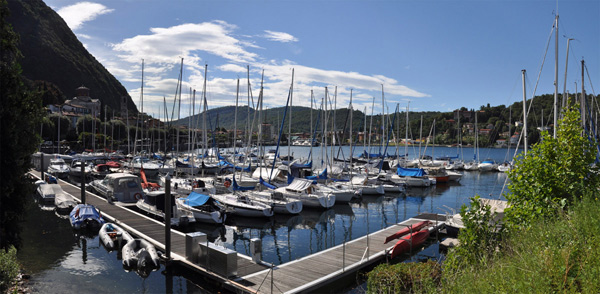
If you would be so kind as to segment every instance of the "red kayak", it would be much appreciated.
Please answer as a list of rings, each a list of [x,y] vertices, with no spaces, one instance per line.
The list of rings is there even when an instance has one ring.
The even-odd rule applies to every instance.
[[[402,239],[397,242],[392,249],[390,253],[392,259],[401,254],[407,252],[411,249],[411,245],[410,243],[412,240],[412,249],[420,246],[429,236],[429,230],[425,229],[420,231],[413,233],[406,238],[407,239]]]
[[[420,230],[424,227],[432,223],[429,221],[422,221],[417,223],[416,223],[410,226],[405,227],[400,230],[394,234],[387,237],[384,243],[385,244],[386,244],[390,241],[401,237],[407,234],[411,233],[411,226],[412,226],[412,232],[415,232]]]

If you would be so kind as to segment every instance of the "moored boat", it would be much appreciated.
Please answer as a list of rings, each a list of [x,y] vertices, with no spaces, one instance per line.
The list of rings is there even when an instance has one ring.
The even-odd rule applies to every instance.
[[[410,234],[407,238],[399,240],[394,246],[390,252],[391,257],[392,259],[401,254],[409,251],[414,248],[418,247],[426,241],[430,234],[429,230],[425,229],[420,231]]]
[[[133,237],[126,231],[119,226],[115,224],[111,223],[106,223],[102,225],[99,231],[99,237],[102,242],[106,248],[110,250],[117,249],[131,241],[133,241]]]
[[[100,213],[93,205],[85,204],[79,204],[74,207],[69,216],[70,222],[72,227],[76,229],[87,229],[96,230],[100,228],[105,222]]]

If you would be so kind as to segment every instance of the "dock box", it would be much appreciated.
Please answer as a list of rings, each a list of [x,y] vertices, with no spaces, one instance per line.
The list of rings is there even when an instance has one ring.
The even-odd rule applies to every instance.
[[[200,252],[200,248],[199,243],[206,243],[207,239],[206,234],[199,232],[195,232],[186,234],[185,242],[185,256],[187,260],[194,263],[198,263],[198,257]]]
[[[200,253],[198,259],[198,264],[213,272],[226,277],[237,275],[237,252],[211,243],[204,243],[199,243]]]

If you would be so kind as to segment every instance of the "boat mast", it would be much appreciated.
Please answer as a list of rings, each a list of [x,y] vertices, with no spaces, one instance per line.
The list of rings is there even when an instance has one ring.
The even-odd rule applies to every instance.
[[[207,73],[207,69],[208,65],[206,63],[205,66],[204,78],[203,89],[203,146],[202,165],[204,162],[204,158],[207,154],[207,149],[206,151],[207,143],[207,108],[206,95]],[[204,169],[202,166],[202,175],[204,178]]]
[[[566,107],[567,100],[568,98],[566,90],[567,78],[568,61],[569,49],[570,41],[574,39],[572,38],[568,38],[567,42],[566,59],[565,67],[564,84],[563,90],[562,105],[563,108]],[[556,128],[556,124],[554,127]]]
[[[237,126],[237,115],[238,107],[239,93],[239,89],[240,81],[238,77],[237,81],[236,96],[236,103],[234,115],[234,124],[233,143],[233,152],[234,156],[233,160],[234,168],[235,170],[236,154],[236,146]]]
[[[527,70],[523,69],[522,72],[523,102],[523,118],[524,122],[523,127],[524,147],[524,154],[526,157],[527,153],[527,122],[526,101],[526,90],[525,77],[526,71]]]
[[[581,61],[581,76],[582,80],[581,85],[581,92],[580,96],[581,100],[580,105],[581,103],[581,118],[583,130],[585,133],[586,121],[586,109],[585,111],[586,97],[584,87],[584,79],[585,63],[583,59]]]
[[[558,48],[558,29],[559,31],[558,24],[558,20],[559,18],[558,11],[555,18],[555,73],[555,77],[554,84],[555,88],[554,97],[554,114],[553,119],[554,117],[553,124],[554,124],[553,131],[553,138],[556,138],[557,130],[557,123],[559,107],[558,104]]]
[[[350,96],[350,103],[349,107],[350,113],[350,134],[349,138],[350,138],[349,142],[350,152],[350,169],[349,167],[350,173],[350,180],[352,177],[352,173],[353,167],[352,169],[353,157],[353,137],[352,133],[353,129],[352,123],[353,113],[352,108],[353,110],[352,101],[352,97],[353,89],[351,89]]]

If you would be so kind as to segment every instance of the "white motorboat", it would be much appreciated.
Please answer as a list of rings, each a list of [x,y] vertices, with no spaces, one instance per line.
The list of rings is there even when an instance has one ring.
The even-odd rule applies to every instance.
[[[142,167],[147,177],[155,178],[158,174],[160,167],[159,165],[152,161],[148,158],[144,157],[134,157],[130,162],[125,165],[130,169],[136,174],[140,174]]]
[[[384,195],[385,191],[382,185],[373,183],[369,183],[368,178],[366,174],[362,174],[364,175],[357,175],[352,178],[351,182],[352,186],[355,186],[362,189],[362,195]]]
[[[60,185],[56,184],[48,184],[44,183],[39,185],[37,189],[37,193],[41,198],[44,202],[54,202],[56,193],[64,193]]]
[[[152,191],[144,194],[142,199],[137,201],[136,205],[140,210],[164,220],[166,211],[165,204],[165,198],[166,196],[165,191]],[[170,200],[171,207],[167,208],[171,210],[171,217],[170,221],[173,226],[184,226],[195,222],[195,217],[191,211],[182,207],[182,209],[176,205],[176,201],[174,196],[172,193]]]
[[[121,202],[130,203],[134,203],[143,198],[144,193],[141,185],[141,181],[139,177],[135,175],[126,173],[113,173],[105,176],[105,178],[101,180],[93,180],[88,186],[90,190],[108,199]]]
[[[251,217],[268,217],[272,216],[274,212],[272,207],[261,202],[253,200],[249,198],[245,195],[240,193],[241,194],[225,194],[213,195],[214,198],[225,206],[232,214],[240,216]]]
[[[208,195],[192,192],[186,197],[181,197],[176,199],[176,204],[179,209],[191,211],[197,222],[220,224],[226,220],[226,211],[224,206],[216,201],[215,199]]]
[[[171,177],[171,191],[172,191],[180,195],[187,195],[194,192],[201,194],[209,194],[211,195],[216,194],[216,187],[212,184],[213,180],[209,180],[206,178],[192,177],[194,178],[178,177]],[[166,184],[166,176],[161,176],[158,180],[159,185],[164,187]]]
[[[58,157],[51,159],[48,167],[47,170],[48,173],[53,175],[59,178],[65,178],[69,175],[70,171],[70,168],[61,157]]]

